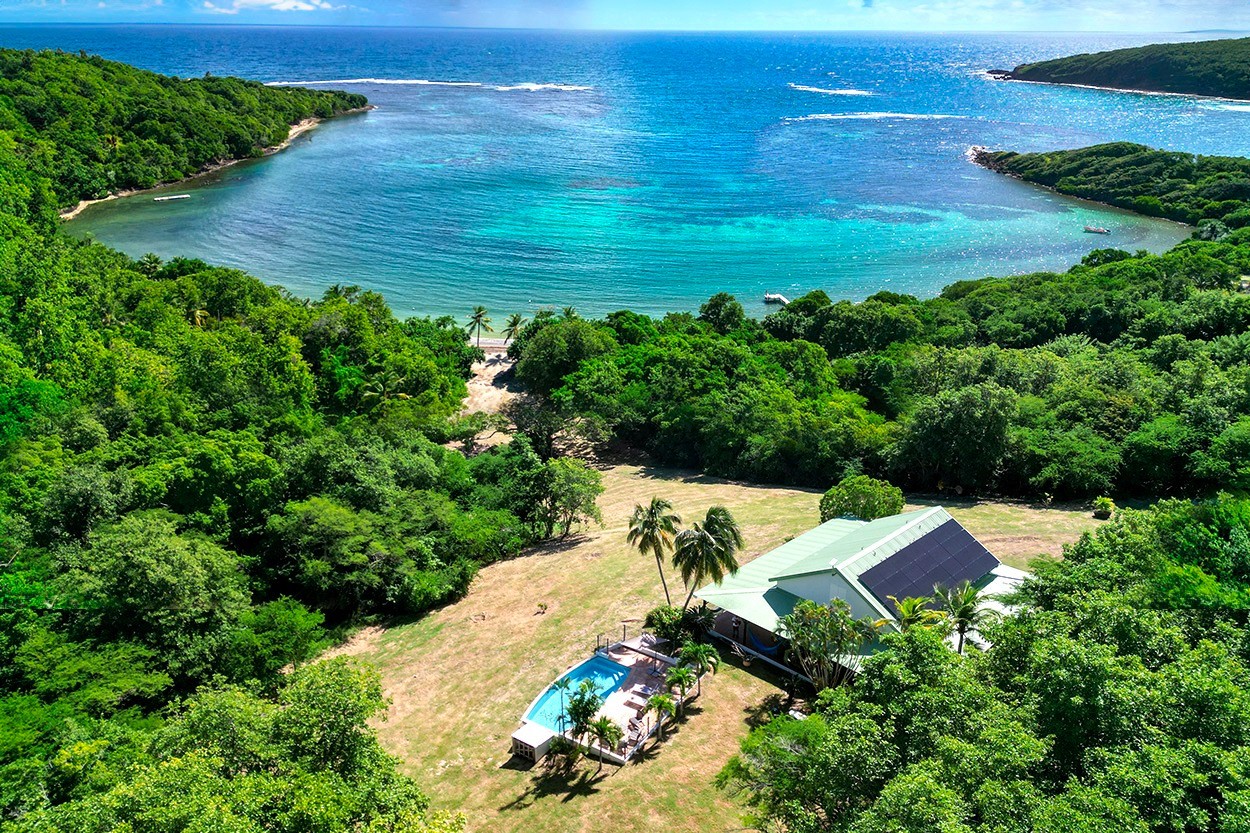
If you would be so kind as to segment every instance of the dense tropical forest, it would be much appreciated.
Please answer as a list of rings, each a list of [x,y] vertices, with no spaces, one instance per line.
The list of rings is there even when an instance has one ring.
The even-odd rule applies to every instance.
[[[960,655],[943,638],[942,626],[920,618],[902,633],[883,636],[884,651],[866,660],[854,684],[821,692],[813,715],[803,721],[782,717],[753,732],[721,775],[721,783],[750,803],[753,827],[795,833],[937,831],[948,833],[1159,833],[1243,831],[1250,823],[1250,673],[1246,623],[1250,586],[1250,501],[1225,497],[1208,503],[1166,500],[1148,511],[1127,511],[1065,551],[1065,560],[1044,565],[1019,593],[1024,610],[999,622],[980,625],[994,648]]]
[[[882,292],[860,303],[833,301],[818,290],[759,321],[745,317],[741,304],[726,295],[711,298],[698,315],[672,314],[658,320],[623,311],[594,322],[540,313],[510,349],[519,359],[516,372],[564,431],[644,448],[660,460],[726,477],[824,487],[846,475],[866,473],[917,489],[1077,498],[1109,493],[1196,494],[1250,486],[1250,297],[1234,290],[1240,275],[1250,273],[1250,229],[1237,229],[1212,240],[1191,240],[1162,255],[1097,249],[1069,271],[959,282],[929,300]]]
[[[1125,89],[1189,94],[1242,99],[1250,98],[1250,37],[1183,43],[1159,44],[1072,56],[1018,66],[1005,76],[1021,80],[1086,85]]]
[[[253,157],[285,140],[291,125],[311,117],[324,118],[368,104],[363,96],[333,91],[272,88],[258,82],[208,76],[192,79],[163,76],[97,57],[58,52],[0,49],[0,129],[21,145],[27,170],[50,185],[53,199],[61,207],[118,192],[183,179],[221,161]]]
[[[428,800],[381,749],[367,722],[386,707],[376,676],[345,661],[307,662],[355,622],[415,616],[462,595],[479,567],[597,518],[598,472],[567,451],[630,445],[662,460],[732,477],[827,486],[848,474],[877,474],[916,488],[1063,496],[1129,492],[1202,495],[1250,488],[1250,298],[1235,289],[1250,267],[1250,232],[1230,221],[1243,206],[1228,204],[1219,226],[1163,255],[1098,250],[1067,272],[958,282],[930,300],[883,293],[856,305],[814,292],[757,322],[731,296],[713,296],[698,313],[653,318],[622,311],[597,321],[547,310],[512,328],[517,378],[528,390],[507,413],[515,439],[492,449],[474,445],[491,418],[457,416],[476,350],[453,319],[396,319],[379,294],[336,284],[313,302],[203,261],[131,257],[60,233],[57,209],[87,196],[191,173],[212,160],[257,152],[299,118],[359,106],[363,100],[221,79],[169,80],[85,56],[3,52],[0,98],[0,826],[6,831],[269,831],[458,830],[464,821],[428,812]],[[1245,614],[1250,508],[1230,498],[1122,515],[1026,591],[1037,609],[1001,625],[992,654],[961,660],[919,627],[870,664],[855,689],[822,696],[822,717],[762,729],[726,775],[767,815],[798,829],[1239,830],[1244,823]],[[1202,200],[1179,186],[1155,195],[1169,212]],[[1201,191],[1215,174],[1177,167]]]
[[[135,259],[59,232],[56,208],[95,191],[134,137],[172,164],[153,177],[193,172],[200,162],[269,142],[294,117],[359,101],[225,79],[186,83],[66,55],[7,54],[39,70],[10,81],[0,99],[0,818],[6,830],[392,830],[457,829],[458,820],[426,816],[426,800],[382,752],[366,722],[385,707],[376,676],[335,662],[300,668],[346,623],[373,615],[412,616],[462,594],[478,567],[593,516],[599,475],[579,461],[541,458],[525,440],[470,458],[445,444],[464,433],[453,422],[476,351],[454,320],[396,319],[378,294],[336,285],[315,303],[295,298],[242,273],[189,260]],[[171,89],[169,104],[195,123],[160,122],[160,98],[146,111],[150,85]],[[214,90],[237,95],[242,121],[212,116]],[[51,177],[70,158],[91,159],[84,176]],[[251,125],[253,144],[231,146],[238,125]],[[28,120],[15,105],[44,115]]]
[[[1198,227],[1200,239],[1220,239],[1230,230],[1250,226],[1250,158],[1205,156],[1154,149],[1133,143],[1117,142],[1077,149],[1035,153],[976,150],[975,161],[998,172],[1053,189],[1063,194],[1109,204],[1150,216],[1162,217]]]

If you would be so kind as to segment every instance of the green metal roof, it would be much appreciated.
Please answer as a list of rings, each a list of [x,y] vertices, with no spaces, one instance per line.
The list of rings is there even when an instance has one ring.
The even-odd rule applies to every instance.
[[[779,618],[792,612],[800,597],[777,586],[778,581],[818,574],[840,574],[849,591],[859,597],[864,605],[892,621],[893,612],[860,585],[858,578],[861,574],[952,518],[943,507],[932,507],[866,522],[847,518],[830,520],[741,566],[736,574],[696,591],[697,598],[727,610],[762,628],[774,631]]]
[[[810,536],[821,543],[805,548],[807,553],[769,577],[775,580],[838,570],[849,579],[856,578],[860,574],[951,518],[944,508],[934,507],[881,518],[870,522],[841,520],[854,526],[836,537],[813,535],[836,521],[830,521],[784,545],[797,544]]]
[[[700,598],[725,610],[759,627],[771,632],[777,630],[777,623],[780,618],[793,612],[795,605],[800,601],[800,597],[774,586],[762,591],[758,588],[737,591],[719,592],[714,590],[696,593]]]

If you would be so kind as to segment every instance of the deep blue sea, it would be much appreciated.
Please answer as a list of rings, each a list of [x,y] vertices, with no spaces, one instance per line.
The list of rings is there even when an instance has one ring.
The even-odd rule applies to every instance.
[[[814,288],[857,300],[882,289],[930,296],[955,279],[1066,267],[1097,246],[1163,250],[1187,235],[1181,227],[1070,200],[981,170],[965,159],[971,144],[1033,151],[1121,139],[1204,153],[1250,153],[1250,104],[990,81],[982,71],[1030,60],[1186,36],[811,34],[643,34],[399,29],[130,26],[0,27],[0,45],[81,50],[177,75],[235,74],[270,82],[316,83],[366,93],[378,109],[324,124],[273,157],[232,167],[188,188],[192,199],[154,204],[149,194],[95,206],[68,226],[132,254],[188,255],[238,267],[313,297],[331,283],[353,283],[384,292],[397,313],[461,313],[482,302],[498,317],[549,305],[596,313],[624,307],[653,312],[692,309],[713,292],[729,290],[759,314],[766,290],[795,296]],[[1110,227],[1107,237],[1082,233],[1086,224]]]

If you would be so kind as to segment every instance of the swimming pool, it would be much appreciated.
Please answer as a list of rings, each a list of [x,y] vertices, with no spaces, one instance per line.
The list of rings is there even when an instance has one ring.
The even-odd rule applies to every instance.
[[[569,678],[571,682],[570,691],[578,688],[584,680],[592,680],[599,695],[605,698],[620,687],[628,676],[629,668],[604,657],[596,655],[566,672],[560,679]],[[555,732],[561,732],[560,721],[568,695],[556,689],[553,684],[533,703],[523,719],[536,723]]]

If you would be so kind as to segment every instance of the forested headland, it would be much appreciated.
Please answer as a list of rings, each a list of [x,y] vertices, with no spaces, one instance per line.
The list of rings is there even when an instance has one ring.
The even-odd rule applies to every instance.
[[[1079,55],[1020,65],[1008,73],[997,73],[1002,77],[1022,80],[1241,99],[1250,99],[1250,37],[1183,43],[1158,44]]]
[[[364,96],[336,91],[269,87],[258,82],[229,77],[180,78],[161,75],[93,56],[47,51],[0,49],[0,130],[20,145],[28,173],[51,188],[51,199],[61,208],[129,189],[141,189],[190,177],[213,164],[258,156],[264,149],[284,142],[293,124],[309,118],[327,118],[368,104]]]
[[[374,618],[412,617],[462,596],[478,568],[596,517],[597,471],[565,452],[568,441],[642,448],[659,460],[741,479],[826,486],[851,473],[881,474],[913,488],[1063,497],[1132,493],[1198,496],[1250,487],[1250,298],[1234,290],[1250,266],[1250,231],[1229,224],[1160,256],[1100,249],[1066,272],[957,282],[930,300],[883,292],[856,304],[814,292],[757,322],[730,296],[714,295],[700,311],[654,318],[624,311],[589,321],[571,311],[538,313],[510,345],[527,395],[508,413],[517,433],[511,444],[464,454],[482,423],[457,417],[475,350],[459,321],[394,317],[380,294],[337,284],[311,302],[203,261],[131,257],[60,233],[57,209],[83,198],[193,173],[206,162],[256,153],[301,118],[360,106],[362,99],[221,79],[171,80],[84,56],[7,52],[0,95],[0,822],[6,830],[455,830],[380,749],[366,722],[385,707],[376,677],[341,660],[305,664],[347,626]],[[1108,562],[1092,542],[1036,590],[1048,640],[1078,632],[1097,646],[1061,653],[1026,635],[975,691],[962,660],[934,660],[923,673],[956,686],[949,702],[990,702],[996,689],[1020,693],[1009,713],[1015,776],[978,795],[1047,796],[1116,762],[1082,738],[1051,747],[1047,727],[1082,725],[1085,713],[1033,713],[1037,703],[1089,703],[1100,745],[1158,740],[1157,721],[1194,742],[1192,763],[1171,770],[1211,819],[1214,789],[1241,783],[1239,749],[1242,700],[1217,708],[1199,690],[1148,721],[1139,695],[1163,679],[1184,695],[1183,662],[1243,692],[1244,505],[1176,502],[1161,521],[1128,514],[1115,529],[1144,536],[1125,548],[1108,531],[1105,550],[1149,564]],[[1144,591],[1114,618],[1054,619],[1049,609],[1078,610],[1089,587],[1116,595],[1122,576]],[[859,717],[888,714],[871,696],[944,716],[885,684],[853,708]],[[933,649],[918,635],[878,662],[883,670]],[[897,806],[928,789],[927,771],[909,770]],[[889,780],[879,766],[873,781],[838,807],[859,807]],[[1073,688],[1036,693],[1048,668]],[[969,796],[939,795],[966,819]],[[1224,735],[1188,726],[1216,714]],[[919,748],[901,747],[893,763],[920,761]],[[926,743],[901,722],[896,743]],[[981,731],[956,713],[949,726]],[[1017,782],[1049,778],[1032,793]]]

